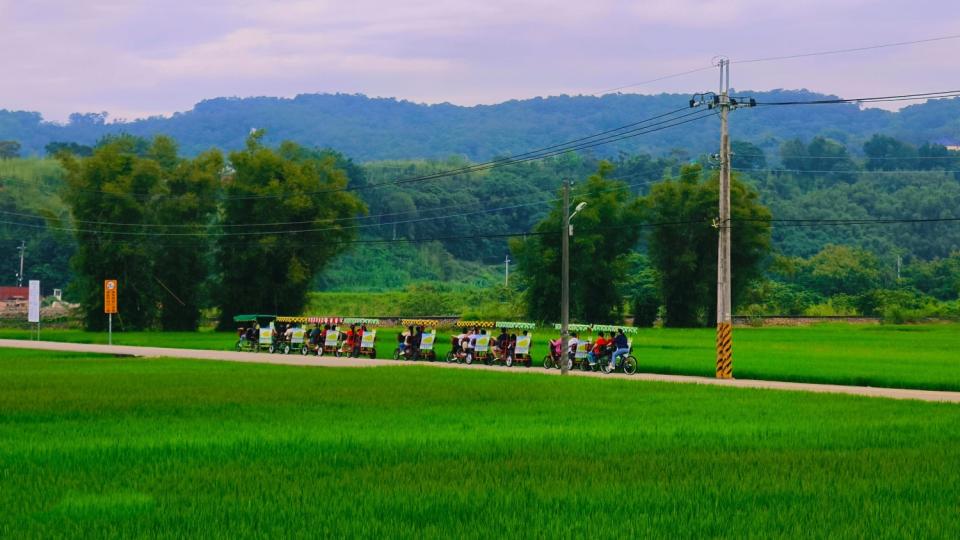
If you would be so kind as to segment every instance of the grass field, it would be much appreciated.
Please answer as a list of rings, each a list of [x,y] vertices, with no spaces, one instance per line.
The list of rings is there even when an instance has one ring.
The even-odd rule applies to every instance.
[[[733,537],[960,538],[960,407],[955,405],[604,379],[517,376],[506,373],[419,368],[329,369],[191,361],[121,359],[73,354],[50,358],[36,351],[0,350],[0,538],[250,537],[633,537]]]
[[[744,378],[960,391],[960,324],[908,325],[871,325],[825,324],[805,327],[777,328],[739,328],[735,329],[734,366],[735,377]],[[639,331],[634,343],[634,352],[639,361],[639,371],[646,372],[712,376],[714,372],[714,333],[712,329],[651,329]],[[235,341],[235,334],[202,331],[194,333],[115,333],[114,343],[121,344],[229,350]],[[106,334],[71,330],[48,330],[41,333],[42,339],[86,343],[106,343]],[[399,329],[383,328],[378,335],[378,356],[389,359],[395,345],[394,337]],[[554,332],[541,329],[535,333],[534,357],[541,360],[547,349],[546,341],[556,336]],[[449,332],[441,331],[437,340],[437,351],[442,358],[449,349]],[[29,331],[0,329],[0,338],[29,339]]]

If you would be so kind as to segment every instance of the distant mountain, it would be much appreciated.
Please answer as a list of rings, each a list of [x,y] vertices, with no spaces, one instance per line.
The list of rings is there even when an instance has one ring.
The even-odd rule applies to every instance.
[[[35,112],[0,110],[0,140],[16,140],[22,144],[22,155],[42,155],[47,144],[56,141],[92,144],[107,134],[128,133],[148,137],[163,133],[178,139],[184,152],[194,154],[212,147],[230,150],[241,146],[252,128],[266,128],[268,141],[293,140],[311,147],[332,147],[359,161],[460,156],[476,161],[513,154],[600,132],[685,106],[690,96],[677,94],[644,95],[564,96],[510,101],[498,104],[466,107],[449,104],[424,105],[405,101],[341,94],[306,94],[291,98],[219,98],[202,101],[190,111],[128,122],[106,122],[103,114],[74,114],[68,124],[47,123]],[[783,140],[825,135],[844,143],[855,153],[873,133],[884,133],[915,143],[939,140],[960,140],[960,98],[909,106],[897,113],[849,105],[762,107],[733,113],[732,138],[751,141],[768,151],[776,149]],[[693,155],[715,151],[717,144],[716,118],[711,118],[592,149],[597,156],[612,156],[619,152],[664,154],[676,149]],[[759,102],[826,99],[831,96],[805,91],[736,92],[755,97]]]

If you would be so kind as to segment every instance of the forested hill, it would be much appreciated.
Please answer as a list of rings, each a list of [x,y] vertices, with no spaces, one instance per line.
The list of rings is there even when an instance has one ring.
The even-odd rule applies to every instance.
[[[147,137],[164,133],[178,140],[184,153],[193,155],[211,147],[239,149],[252,128],[266,128],[268,144],[290,139],[310,147],[331,147],[359,161],[460,156],[476,162],[529,150],[620,126],[685,106],[690,96],[677,94],[644,95],[564,96],[510,101],[494,105],[465,107],[448,104],[426,105],[392,99],[376,99],[358,95],[305,94],[291,99],[266,97],[209,99],[197,104],[191,111],[129,122],[111,121],[103,114],[74,114],[68,124],[45,123],[39,113],[0,110],[0,140],[19,141],[22,156],[45,154],[45,146],[52,142],[74,142],[90,146],[106,134],[128,133]],[[885,133],[916,144],[932,141],[954,145],[960,138],[960,98],[910,106],[896,113],[850,105],[767,107],[737,111],[732,126],[733,138],[752,141],[766,150],[776,150],[784,140],[825,135],[855,149],[875,133]],[[705,129],[706,122],[717,122],[714,118],[592,149],[596,156],[613,156],[619,152],[663,154],[677,148],[692,156],[717,148],[717,129]],[[737,91],[738,95],[751,95],[759,101],[811,100],[831,97],[806,91],[777,91],[765,92]]]

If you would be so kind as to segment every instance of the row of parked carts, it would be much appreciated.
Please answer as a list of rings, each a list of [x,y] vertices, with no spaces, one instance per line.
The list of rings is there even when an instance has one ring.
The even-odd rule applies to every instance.
[[[235,345],[236,350],[243,351],[326,356],[348,356],[377,358],[377,332],[382,322],[402,328],[396,335],[392,356],[395,360],[434,361],[438,359],[435,349],[438,327],[452,327],[450,349],[444,358],[448,362],[509,366],[519,365],[529,367],[534,364],[533,334],[538,325],[529,322],[434,319],[404,319],[384,321],[373,318],[347,317],[282,316],[259,314],[235,315],[234,320],[238,325],[238,338]],[[626,373],[635,373],[638,363],[632,354],[632,338],[636,333],[636,327],[596,324],[570,324],[571,339],[567,362],[569,369],[612,371],[620,368]],[[616,367],[611,361],[612,347],[595,346],[600,335],[611,336],[621,330],[628,338],[630,353],[619,358]],[[552,340],[542,362],[544,369],[560,368],[562,353],[560,341],[558,337]],[[558,323],[553,330],[561,330]]]

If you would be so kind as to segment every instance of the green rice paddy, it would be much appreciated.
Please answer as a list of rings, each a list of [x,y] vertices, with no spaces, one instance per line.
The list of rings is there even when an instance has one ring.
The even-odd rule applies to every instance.
[[[606,379],[519,376],[501,372],[398,367],[332,369],[180,360],[137,359],[0,349],[0,537],[7,538],[222,538],[281,537],[452,538],[529,537],[554,538],[739,537],[960,538],[960,405]]]

